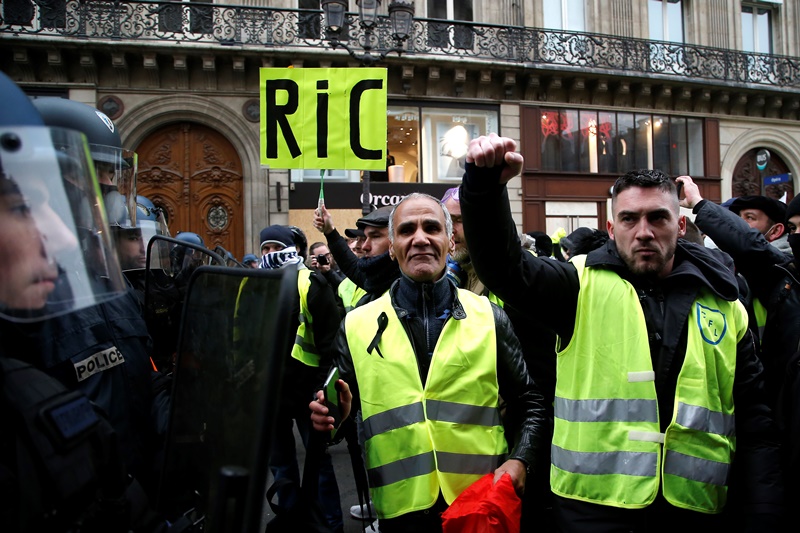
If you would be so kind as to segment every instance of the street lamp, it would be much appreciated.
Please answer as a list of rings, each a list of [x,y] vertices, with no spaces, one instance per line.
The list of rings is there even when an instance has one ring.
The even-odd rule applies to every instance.
[[[347,41],[340,41],[342,33],[345,29],[345,18],[348,5],[348,0],[321,0],[321,7],[325,16],[326,32],[330,45],[334,49],[341,47],[348,51],[349,55],[364,65],[368,67],[382,60],[390,53],[394,52],[401,56],[403,49],[403,44],[408,38],[411,33],[415,10],[413,0],[393,0],[389,5],[388,9],[392,32],[391,36],[395,43],[394,47],[379,51],[374,50],[379,41],[375,31],[378,25],[378,12],[382,0],[356,0],[359,10],[359,25],[364,34],[358,38],[358,43],[363,51],[359,52],[354,46],[350,46]],[[370,171],[364,171],[362,177],[362,213],[366,216],[370,211]]]
[[[388,54],[394,52],[400,55],[403,51],[403,44],[408,38],[411,32],[414,15],[414,2],[410,0],[393,0],[388,7],[393,39],[396,44],[391,48],[379,51],[374,50],[379,41],[375,31],[378,25],[378,12],[382,0],[357,0],[359,11],[359,25],[363,31],[363,35],[357,41],[364,53],[359,52],[357,48],[340,39],[345,26],[345,17],[348,6],[348,0],[322,0],[321,5],[325,17],[326,31],[330,44],[333,49],[341,47],[348,51],[350,55],[364,66],[369,66],[384,59]]]

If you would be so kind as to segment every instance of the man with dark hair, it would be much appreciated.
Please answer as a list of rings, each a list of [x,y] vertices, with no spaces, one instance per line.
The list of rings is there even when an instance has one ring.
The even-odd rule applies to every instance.
[[[489,288],[510,305],[554,329],[559,336],[554,430],[550,477],[559,527],[565,531],[596,531],[601,523],[603,530],[657,531],[667,524],[693,524],[694,528],[722,526],[729,486],[738,493],[737,506],[745,515],[744,531],[780,530],[782,494],[774,423],[763,396],[763,377],[733,274],[702,247],[678,239],[686,232],[674,182],[658,170],[632,171],[617,180],[612,196],[612,217],[607,224],[610,240],[603,246],[566,264],[538,258],[520,251],[505,184],[523,168],[514,140],[492,135],[470,141],[468,164],[460,192],[465,231],[476,269]]]

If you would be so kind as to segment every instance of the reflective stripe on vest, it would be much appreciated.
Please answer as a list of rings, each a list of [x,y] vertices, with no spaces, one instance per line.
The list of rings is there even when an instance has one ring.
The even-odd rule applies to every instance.
[[[642,508],[653,502],[661,482],[665,498],[675,506],[707,513],[719,513],[725,504],[731,459],[735,446],[735,420],[732,394],[737,344],[746,332],[747,316],[741,303],[723,301],[702,290],[696,300],[688,319],[687,353],[677,381],[673,418],[665,433],[661,434],[646,324],[636,293],[631,285],[609,270],[584,267],[585,255],[574,259],[581,283],[573,337],[559,354],[555,404],[555,425],[552,449],[551,485],[554,492],[565,497],[625,508]],[[607,313],[609,307],[630,312]]]
[[[380,518],[392,518],[413,511],[428,509],[437,501],[440,490],[448,504],[478,478],[496,469],[505,458],[507,447],[498,410],[498,391],[496,371],[496,337],[493,312],[487,299],[459,289],[458,297],[466,313],[466,319],[447,319],[434,351],[426,383],[423,387],[412,345],[393,307],[388,293],[373,302],[357,308],[346,315],[345,327],[361,396],[365,455],[373,503]],[[377,318],[385,312],[389,319],[376,350],[369,353],[367,349],[378,328]]]
[[[298,291],[300,299],[300,305],[299,324],[291,354],[292,357],[305,364],[312,367],[318,367],[320,358],[315,345],[312,324],[312,317],[308,307],[308,293],[311,283],[310,281],[311,271],[305,268],[298,271]]]

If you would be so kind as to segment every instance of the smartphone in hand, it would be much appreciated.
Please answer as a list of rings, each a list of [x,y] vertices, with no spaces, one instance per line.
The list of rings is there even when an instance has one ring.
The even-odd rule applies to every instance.
[[[339,377],[339,372],[338,367],[334,366],[331,369],[324,384],[323,389],[325,403],[329,411],[329,416],[334,417],[334,428],[331,432],[332,439],[335,435],[341,422],[341,411],[339,403],[337,384]]]

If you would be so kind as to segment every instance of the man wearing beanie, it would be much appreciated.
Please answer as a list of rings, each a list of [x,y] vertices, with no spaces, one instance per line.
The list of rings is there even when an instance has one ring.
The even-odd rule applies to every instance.
[[[701,230],[712,238],[719,248],[731,255],[738,271],[744,275],[755,297],[756,318],[761,339],[760,348],[766,379],[766,390],[777,421],[783,431],[783,470],[785,491],[787,502],[794,502],[800,493],[796,480],[800,472],[800,356],[800,278],[797,261],[800,254],[800,196],[795,197],[789,204],[779,224],[787,229],[786,240],[790,253],[781,252],[772,245],[765,234],[751,227],[735,213],[701,198],[698,187],[687,175],[676,179],[683,182],[686,198],[680,203],[697,214],[695,222]],[[730,208],[735,210],[735,199]]]
[[[324,380],[331,365],[330,349],[338,328],[340,317],[334,294],[322,275],[306,268],[296,248],[294,236],[290,228],[279,225],[271,225],[260,232],[261,259],[259,269],[282,269],[293,268],[298,270],[297,295],[292,313],[292,329],[296,331],[286,348],[287,357],[282,384],[283,393],[274,432],[269,465],[275,480],[289,478],[299,485],[300,479],[293,433],[294,420],[307,452],[320,454],[319,500],[332,531],[340,531],[343,525],[339,494],[330,456],[326,450],[324,441],[311,432],[307,406],[309,398]],[[281,506],[291,507],[294,503],[289,499],[290,491],[278,491]]]

